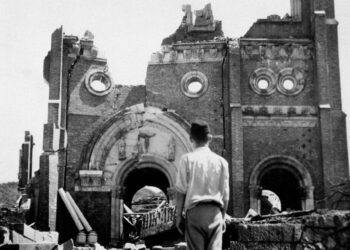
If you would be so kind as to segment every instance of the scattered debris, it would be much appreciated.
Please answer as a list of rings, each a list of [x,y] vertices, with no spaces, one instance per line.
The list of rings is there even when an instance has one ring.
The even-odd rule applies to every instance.
[[[244,250],[248,249],[252,250],[277,249],[325,249],[344,250],[349,249],[350,243],[350,211],[340,211],[314,210],[312,211],[302,211],[265,216],[256,215],[249,219],[243,218],[239,219],[233,218],[226,220],[227,224],[227,229],[226,233],[229,237],[226,238],[226,248]]]

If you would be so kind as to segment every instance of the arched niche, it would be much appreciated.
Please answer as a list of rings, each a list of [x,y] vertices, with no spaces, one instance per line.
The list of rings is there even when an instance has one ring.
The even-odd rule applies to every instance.
[[[299,209],[304,210],[309,210],[314,208],[314,200],[313,193],[314,189],[311,176],[303,164],[294,158],[289,156],[275,155],[266,158],[259,162],[254,168],[250,176],[249,182],[250,194],[250,208],[251,208],[260,213],[261,205],[261,200],[260,202],[262,188],[275,192],[281,200],[283,209],[289,208],[295,210]],[[287,198],[288,192],[290,196]]]

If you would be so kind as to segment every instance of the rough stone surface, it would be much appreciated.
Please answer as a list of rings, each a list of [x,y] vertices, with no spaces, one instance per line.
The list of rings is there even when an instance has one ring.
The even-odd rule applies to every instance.
[[[270,249],[309,249],[346,250],[350,245],[350,211],[319,211],[307,216],[297,217],[277,217],[264,221],[247,223],[247,222],[238,223],[235,227],[229,227],[229,234],[236,235],[235,239],[230,242],[230,249],[234,250],[249,249],[257,250]]]

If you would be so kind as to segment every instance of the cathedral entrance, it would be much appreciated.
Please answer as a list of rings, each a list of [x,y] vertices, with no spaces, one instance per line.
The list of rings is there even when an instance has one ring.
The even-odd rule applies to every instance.
[[[140,190],[146,186],[150,186],[155,187],[162,191],[165,194],[167,194],[167,190],[170,186],[169,182],[166,176],[160,171],[151,167],[145,167],[145,168],[133,170],[127,177],[124,183],[125,191],[124,198],[124,202],[128,207],[132,208],[132,201],[135,194]],[[153,197],[145,197],[150,195],[145,191],[144,194],[140,194],[140,196],[144,195],[143,199],[149,198]]]
[[[274,208],[283,211],[302,210],[301,200],[303,199],[301,191],[301,187],[299,182],[296,176],[292,172],[288,170],[288,166],[274,165],[276,166],[270,166],[271,169],[268,170],[262,175],[260,183],[262,190],[267,190],[271,191],[276,194],[280,201],[280,208],[277,208],[275,204],[273,204],[273,197],[266,197],[262,191],[262,195],[261,200],[267,200],[267,202],[261,202],[261,206],[260,208],[261,214],[267,214],[271,212],[269,208],[271,203],[273,209]]]
[[[271,156],[258,163],[253,170],[250,177],[250,207],[261,214],[266,214],[284,211],[309,210],[314,208],[313,188],[311,176],[305,167],[300,162],[293,158],[288,156]]]

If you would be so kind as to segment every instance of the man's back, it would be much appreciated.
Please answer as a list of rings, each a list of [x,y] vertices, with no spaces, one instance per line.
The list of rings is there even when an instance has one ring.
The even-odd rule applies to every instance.
[[[183,156],[179,168],[178,182],[176,184],[177,189],[181,192],[186,193],[185,210],[190,209],[198,203],[201,202],[211,201],[216,202],[223,208],[223,201],[229,199],[228,180],[228,166],[227,161],[220,156],[211,151],[207,146],[196,148],[194,151]]]
[[[187,245],[189,250],[222,250],[222,240],[223,228],[225,227],[224,218],[227,209],[229,196],[229,179],[228,164],[226,160],[211,151],[208,146],[212,137],[209,126],[205,121],[196,121],[191,124],[190,133],[190,138],[195,149],[193,152],[184,155],[181,159],[178,169],[177,178],[175,186],[177,190],[176,209],[176,226],[181,233],[184,231],[181,225],[184,218],[182,212],[186,212],[185,229],[185,234]]]

